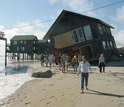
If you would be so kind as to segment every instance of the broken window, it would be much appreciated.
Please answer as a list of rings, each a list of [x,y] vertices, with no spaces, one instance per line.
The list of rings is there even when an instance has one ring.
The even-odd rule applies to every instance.
[[[102,41],[103,47],[106,51],[107,50],[107,46],[105,41]]]
[[[87,40],[93,39],[93,38],[90,26],[88,25],[84,27],[84,31],[86,39]]]
[[[81,28],[77,29],[72,31],[75,44],[76,43],[77,43],[85,41],[85,40],[83,32]]]
[[[101,24],[98,23],[98,27],[100,34],[103,34],[103,32]]]

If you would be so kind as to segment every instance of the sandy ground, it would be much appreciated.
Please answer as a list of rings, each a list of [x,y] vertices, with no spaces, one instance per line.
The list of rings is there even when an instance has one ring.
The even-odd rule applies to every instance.
[[[1,107],[124,107],[124,67],[106,67],[106,73],[100,74],[98,68],[99,67],[92,67],[93,74],[90,74],[89,81],[89,89],[91,90],[84,90],[84,94],[80,94],[81,90],[80,89],[81,79],[80,81],[80,76],[77,77],[75,71],[74,73],[70,67],[69,72],[64,74],[59,71],[57,66],[53,68],[50,70],[52,71],[54,75],[50,78],[46,78],[42,79],[42,78],[32,80],[32,81],[27,82],[19,89],[13,94],[7,98],[2,102],[0,104]],[[42,67],[41,67],[39,63],[36,63],[34,68],[33,68],[36,72],[48,70],[50,68]]]

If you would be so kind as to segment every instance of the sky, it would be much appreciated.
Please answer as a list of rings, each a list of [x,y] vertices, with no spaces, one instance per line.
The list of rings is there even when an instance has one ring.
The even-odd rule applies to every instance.
[[[100,19],[111,25],[115,27],[116,28],[112,30],[112,34],[114,37],[118,48],[119,47],[123,47],[124,45],[124,41],[123,37],[124,33],[124,2],[112,6],[97,10],[92,11],[85,13],[81,13],[81,12],[89,10],[105,5],[120,1],[123,1],[121,0],[0,0],[0,31],[3,31],[8,41],[15,35],[19,35],[30,34],[35,35],[39,38],[37,39],[42,39],[53,23],[54,21],[49,22],[35,25],[36,26],[29,26],[21,28],[9,29],[10,28],[26,25],[31,23],[35,23],[42,22],[47,20],[56,19],[61,12],[63,10],[67,10],[79,13]],[[4,41],[0,41],[0,55],[3,55],[4,53],[4,45],[5,45]],[[4,29],[8,29],[9,30],[2,30]]]

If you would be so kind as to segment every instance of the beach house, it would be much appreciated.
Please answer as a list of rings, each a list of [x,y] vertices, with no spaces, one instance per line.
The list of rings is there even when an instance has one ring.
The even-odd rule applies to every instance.
[[[15,35],[12,39],[11,37],[10,44],[10,52],[14,54],[16,54],[17,53],[19,57],[20,53],[21,55],[22,53],[24,58],[26,56],[28,60],[28,56],[32,56],[31,57],[32,60],[35,53],[36,55],[38,51],[38,40],[36,36],[32,35]]]
[[[106,59],[110,59],[109,58],[112,54],[116,54],[116,50],[117,50],[115,42],[114,37],[113,37],[110,29],[114,29],[114,27],[101,20],[91,17],[76,13],[64,10],[63,10],[54,23],[44,37],[45,40],[50,40],[50,44],[52,49],[52,53],[53,53],[57,56],[59,55],[57,54],[67,53],[72,59],[73,55],[78,55],[79,53],[82,55],[86,55],[86,56],[90,62],[91,61],[98,60],[98,58],[101,53],[105,54]]]

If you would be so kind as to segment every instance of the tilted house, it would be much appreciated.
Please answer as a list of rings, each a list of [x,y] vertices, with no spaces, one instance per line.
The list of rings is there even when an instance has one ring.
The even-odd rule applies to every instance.
[[[58,56],[59,53],[67,53],[72,59],[73,55],[78,55],[79,53],[82,55],[86,55],[89,61],[90,60],[97,60],[100,54],[103,53],[104,53],[106,58],[108,59],[110,56],[116,52],[116,46],[114,38],[111,33],[111,28],[114,29],[112,26],[98,19],[83,15],[75,13],[69,11],[63,10],[62,12],[54,23],[51,27],[43,39],[48,40],[50,39],[50,44],[54,53]]]
[[[13,37],[10,41],[11,41],[10,45],[10,49],[11,53],[17,53],[22,54],[20,53],[24,54],[25,53],[29,55],[33,55],[33,54],[37,53],[38,49],[38,40],[36,36],[32,35],[17,35]]]
[[[49,54],[49,44],[47,40],[39,40],[38,43],[38,54]]]

